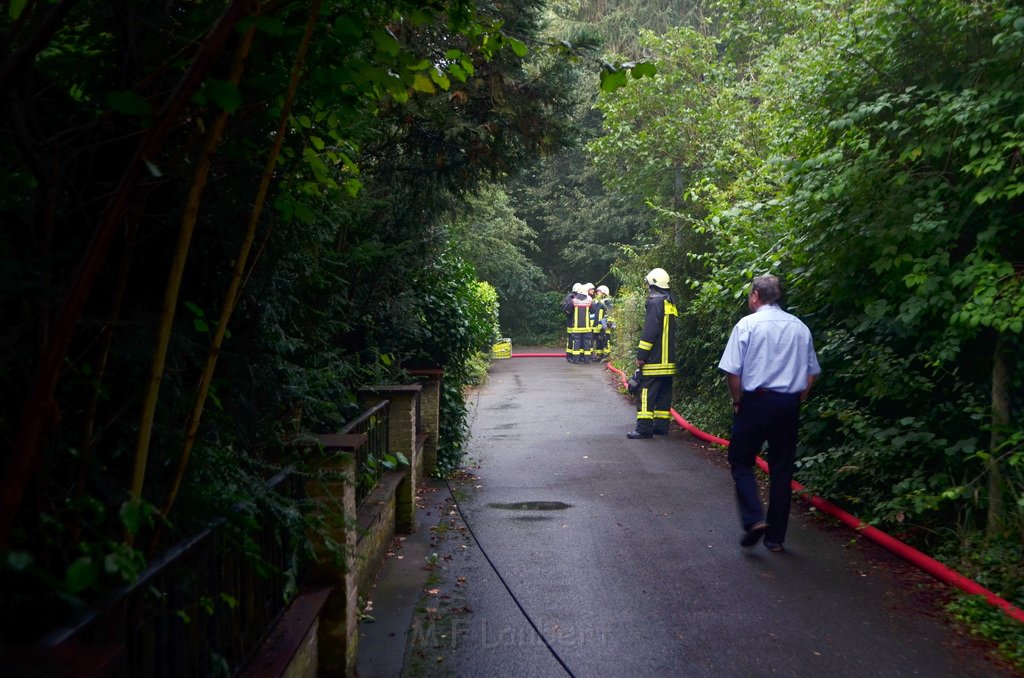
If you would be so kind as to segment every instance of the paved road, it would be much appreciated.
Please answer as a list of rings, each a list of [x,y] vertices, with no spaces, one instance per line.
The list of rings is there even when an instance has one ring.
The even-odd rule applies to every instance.
[[[471,404],[470,474],[453,488],[462,515],[440,500],[432,507],[443,514],[434,544],[440,557],[413,625],[402,675],[523,676],[983,676],[1010,675],[935,616],[922,613],[909,581],[865,556],[849,532],[817,526],[814,514],[795,511],[784,555],[738,546],[740,534],[728,471],[684,432],[676,430],[667,438],[629,442],[624,435],[633,424],[633,406],[614,389],[609,372],[599,365],[571,365],[559,358],[499,360]]]

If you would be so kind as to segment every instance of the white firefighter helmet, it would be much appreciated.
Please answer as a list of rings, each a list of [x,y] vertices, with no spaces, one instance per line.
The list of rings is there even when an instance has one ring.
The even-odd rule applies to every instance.
[[[669,289],[670,285],[670,276],[663,268],[653,268],[647,275],[644,280],[649,285],[655,286],[664,289]]]
[[[602,285],[597,287],[597,292],[598,292],[604,295],[608,295],[610,292],[609,288],[605,285]]]
[[[589,283],[584,283],[583,286],[585,292],[591,290],[595,289],[595,286],[591,283],[587,282]]]
[[[582,292],[581,287],[582,289],[582,284],[577,282],[578,283],[574,283],[572,289],[573,293],[578,293]]]

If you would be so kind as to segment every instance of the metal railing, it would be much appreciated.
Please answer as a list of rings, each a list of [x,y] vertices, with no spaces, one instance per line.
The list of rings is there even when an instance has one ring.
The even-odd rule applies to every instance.
[[[368,435],[366,443],[358,448],[355,454],[356,476],[356,499],[357,505],[362,503],[382,478],[384,468],[382,464],[390,449],[389,428],[389,400],[383,400],[343,427],[340,433],[360,433]]]
[[[45,648],[121,645],[122,657],[114,676],[174,677],[232,675],[249,659],[294,594],[301,572],[303,531],[296,521],[302,520],[295,501],[303,496],[302,478],[284,470],[269,481],[267,500],[235,507],[230,518],[219,519],[201,532],[175,546],[153,563],[134,582],[76,624],[48,635],[38,644]]]
[[[304,475],[285,470],[268,480],[266,498],[236,505],[229,516],[213,521],[207,528],[174,546],[146,568],[134,583],[119,590],[75,623],[46,635],[36,645],[42,651],[84,647],[115,648],[121,652],[112,676],[130,678],[141,676],[157,678],[233,675],[247,663],[296,592],[303,574],[306,548],[301,503],[305,501]],[[389,401],[384,400],[344,426],[341,433],[366,434],[366,441],[355,450],[356,501],[362,503],[382,477],[384,456],[389,453]]]

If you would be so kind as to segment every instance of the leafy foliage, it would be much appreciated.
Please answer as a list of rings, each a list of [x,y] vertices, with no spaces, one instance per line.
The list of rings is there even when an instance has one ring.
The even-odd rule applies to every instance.
[[[464,386],[470,382],[473,375],[473,356],[488,351],[498,336],[498,310],[497,295],[491,284],[477,282],[473,268],[456,253],[449,251],[444,254],[431,269],[423,272],[417,279],[419,286],[432,292],[419,300],[422,317],[421,334],[410,332],[406,339],[410,344],[407,349],[410,359],[423,358],[432,364],[446,366],[440,400],[440,425],[437,459],[438,474],[447,476],[458,468],[464,455],[467,430]]]
[[[600,37],[604,53],[613,58],[620,58],[634,62],[645,57],[644,47],[638,36],[645,30],[661,34],[682,25],[698,26],[703,22],[701,2],[692,0],[662,0],[655,2],[644,0],[621,0],[614,2],[603,0],[554,0],[549,4],[557,30],[568,32],[575,30],[583,30],[594,33]]]
[[[787,307],[811,325],[825,374],[804,412],[800,480],[867,518],[955,562],[985,541],[995,562],[1009,555],[1024,526],[1021,462],[1024,269],[1020,223],[1023,14],[1014,2],[967,3],[872,0],[851,4],[817,0],[796,2],[712,2],[711,33],[684,28],[643,39],[658,66],[658,77],[601,98],[608,134],[589,145],[605,183],[643,194],[657,216],[656,227],[620,260],[626,277],[640,277],[645,266],[661,265],[690,290],[681,299],[679,406],[696,422],[723,435],[728,432],[728,404],[716,365],[730,327],[744,310],[744,289],[753,275],[770,271],[783,278]],[[997,581],[998,590],[1020,605],[1019,575]],[[967,570],[980,573],[983,565],[964,558]]]
[[[530,256],[537,248],[535,243],[536,233],[512,209],[507,195],[499,185],[489,185],[467,200],[465,209],[455,221],[453,232],[467,261],[471,263],[478,278],[490,284],[496,293],[495,301],[503,310],[500,320],[502,329],[495,333],[507,336],[519,333],[521,315],[530,310],[529,301],[541,284],[542,272]]]
[[[0,345],[3,510],[1,516],[3,634],[33,635],[40,628],[10,628],[30,605],[41,624],[51,623],[132,575],[152,552],[251,493],[281,462],[278,437],[297,430],[335,430],[360,410],[354,394],[361,385],[406,379],[402,366],[423,359],[447,368],[443,440],[451,432],[446,469],[456,465],[462,444],[462,366],[497,335],[497,298],[461,256],[446,215],[480,182],[506,173],[566,142],[559,77],[573,49],[549,50],[535,40],[540,15],[534,3],[317,2],[264,5],[261,14],[250,16],[251,3],[174,3],[156,6],[118,0],[106,3],[14,3],[2,18],[0,167],[0,307],[11,321]],[[174,311],[163,369],[158,369],[159,403],[151,426],[138,422],[137,403],[150,378],[156,328]],[[127,501],[142,431],[151,436],[140,501]],[[195,453],[184,457],[189,417],[200,407]],[[216,366],[207,396],[195,391],[204,363]],[[180,281],[167,276],[176,247],[186,264]],[[178,468],[185,469],[180,500],[173,503]],[[179,236],[193,215],[196,227],[188,239]],[[224,344],[212,345],[213,335],[224,329]]]

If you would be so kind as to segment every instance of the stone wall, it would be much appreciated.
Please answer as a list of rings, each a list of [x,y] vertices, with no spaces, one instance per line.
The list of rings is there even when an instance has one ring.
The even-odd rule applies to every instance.
[[[318,557],[308,583],[331,589],[312,627],[315,639],[308,636],[293,642],[290,650],[267,648],[268,653],[292,653],[281,665],[288,668],[266,672],[252,665],[242,675],[305,676],[313,675],[354,676],[358,649],[358,603],[360,594],[368,592],[396,533],[415,531],[415,498],[417,485],[436,468],[437,433],[441,370],[425,370],[419,377],[419,383],[401,386],[375,386],[359,391],[361,404],[368,409],[385,400],[389,401],[389,453],[402,453],[410,465],[384,473],[380,482],[360,506],[356,506],[355,469],[352,455],[365,440],[365,436],[330,434],[311,436],[323,446],[323,455],[305,489],[317,507],[316,515],[329,543],[310,535]]]
[[[371,588],[377,571],[390,546],[396,532],[397,500],[396,492],[402,483],[406,482],[409,472],[407,468],[403,471],[388,472],[358,510],[356,558],[354,564],[356,572],[357,592],[366,592]]]

